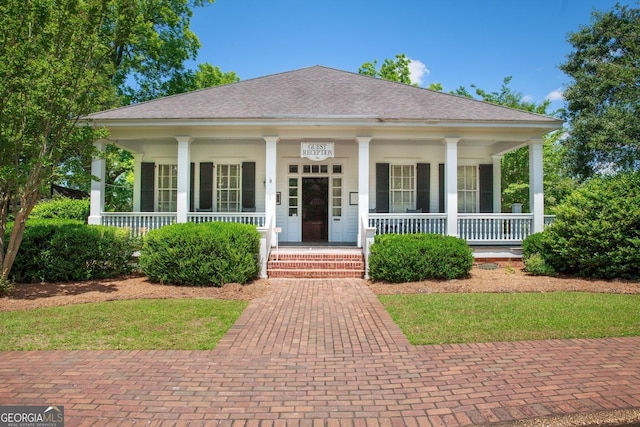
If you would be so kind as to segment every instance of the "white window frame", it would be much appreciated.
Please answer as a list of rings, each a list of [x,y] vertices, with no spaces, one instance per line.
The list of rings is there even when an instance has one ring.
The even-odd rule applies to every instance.
[[[240,212],[242,200],[242,185],[241,181],[242,175],[241,163],[232,163],[228,164],[216,164],[216,179],[215,183],[216,207],[218,212]],[[235,174],[232,172],[235,167]]]
[[[458,213],[477,213],[479,210],[479,169],[478,165],[458,165],[457,173],[458,207]]]
[[[178,169],[177,164],[157,164],[157,176],[156,181],[157,183],[156,212],[177,212],[177,181]]]
[[[416,197],[416,168],[415,164],[390,164],[389,169],[389,209],[390,213],[406,213],[408,209],[415,209]]]

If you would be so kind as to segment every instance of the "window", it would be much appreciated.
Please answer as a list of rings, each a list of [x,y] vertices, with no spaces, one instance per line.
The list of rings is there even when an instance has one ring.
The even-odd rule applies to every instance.
[[[415,192],[414,165],[391,165],[390,170],[390,212],[395,213],[404,213],[408,209],[415,209]]]
[[[473,213],[477,212],[478,200],[478,191],[477,166],[458,166],[457,184],[458,186],[458,212],[463,213]]]
[[[312,173],[315,174],[327,174],[328,172],[328,165],[322,165],[312,164],[314,165],[309,164],[305,164],[304,166],[303,164],[303,173],[306,174]]]
[[[216,190],[217,210],[220,212],[240,212],[241,192],[241,188],[240,184],[241,178],[241,168],[239,164],[221,164],[216,166]]]
[[[177,212],[177,165],[167,165],[160,164],[158,167],[158,212]]]
[[[342,216],[342,178],[333,178],[332,181],[332,216],[337,217]]]

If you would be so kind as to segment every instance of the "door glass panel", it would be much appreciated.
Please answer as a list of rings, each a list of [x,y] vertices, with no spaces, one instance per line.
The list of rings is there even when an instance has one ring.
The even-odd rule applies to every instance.
[[[289,211],[288,215],[291,217],[294,216],[298,216],[298,211],[299,201],[298,197],[299,191],[299,182],[298,178],[289,178],[289,198],[288,196],[289,204]]]
[[[342,178],[332,178],[332,204],[333,206],[332,213],[334,217],[338,217],[342,216]]]

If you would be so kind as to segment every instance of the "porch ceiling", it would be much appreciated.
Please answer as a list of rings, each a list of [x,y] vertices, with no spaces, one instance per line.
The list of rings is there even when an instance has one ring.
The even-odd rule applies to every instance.
[[[177,121],[114,121],[109,120],[96,122],[100,126],[105,126],[110,132],[109,140],[117,145],[135,153],[145,141],[174,144],[176,135],[187,135],[199,140],[263,140],[263,136],[277,136],[283,140],[308,139],[312,138],[342,140],[353,140],[359,136],[371,136],[373,140],[402,141],[424,140],[439,141],[446,137],[459,137],[461,146],[495,146],[494,154],[501,154],[523,145],[531,139],[539,139],[545,134],[558,128],[547,123],[539,123],[534,126],[530,123],[439,122],[435,123],[360,121],[278,121],[274,120],[256,121],[197,121],[193,120]]]

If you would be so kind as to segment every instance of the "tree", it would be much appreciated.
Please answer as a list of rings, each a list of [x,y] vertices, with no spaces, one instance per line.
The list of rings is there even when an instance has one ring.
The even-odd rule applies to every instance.
[[[111,46],[111,59],[113,63],[113,81],[123,99],[119,104],[127,105],[140,99],[152,99],[165,94],[164,90],[168,81],[180,79],[185,70],[184,64],[188,60],[194,60],[201,45],[198,38],[189,28],[194,7],[201,7],[212,4],[215,0],[167,0],[161,1],[143,0],[139,1],[123,0],[112,0],[109,18],[105,26],[106,40]]]
[[[407,84],[412,84],[410,77],[410,68],[409,70],[410,59],[404,54],[397,54],[395,60],[385,59],[379,70],[377,67],[377,60],[365,63],[359,68],[358,73],[364,75],[370,76]]]
[[[26,220],[39,198],[42,191],[55,174],[56,167],[64,159],[76,153],[91,152],[93,148],[91,142],[99,135],[93,128],[77,126],[78,117],[92,111],[95,106],[113,103],[114,94],[111,78],[114,74],[113,63],[110,58],[110,46],[104,43],[105,31],[111,2],[104,0],[75,0],[61,1],[39,0],[5,0],[0,7],[0,24],[3,30],[0,34],[0,257],[2,265],[0,280],[6,282],[22,239]],[[10,218],[15,221],[7,240],[5,235]]]
[[[111,60],[113,65],[112,82],[119,96],[109,104],[95,105],[95,111],[121,106],[217,85],[239,81],[238,76],[233,72],[224,72],[208,63],[199,64],[196,70],[185,69],[185,62],[196,58],[200,43],[197,37],[189,28],[193,7],[201,7],[212,4],[215,0],[172,0],[160,2],[152,1],[110,0],[109,13],[104,27],[103,42],[109,46]],[[105,206],[108,211],[130,211],[132,207],[133,183],[133,158],[129,152],[108,145],[106,151]],[[88,191],[91,180],[90,168],[91,154],[84,152],[79,152],[66,158],[60,166],[54,179],[57,184]]]
[[[171,78],[162,82],[145,80],[137,89],[130,87],[122,88],[123,92],[129,93],[123,100],[130,103],[136,103],[158,98],[164,96],[168,96],[225,84],[233,83],[240,80],[238,76],[233,71],[229,72],[223,72],[220,68],[207,63],[198,64],[197,70],[183,70],[174,72]]]
[[[565,141],[568,162],[572,172],[581,180],[602,172],[637,170],[640,166],[640,71],[640,9],[617,4],[610,12],[593,12],[591,25],[581,27],[577,32],[570,34],[568,40],[574,49],[560,67],[572,80],[564,94],[567,104],[565,117],[570,125],[570,135]]]
[[[562,132],[553,132],[546,137],[543,145],[545,199],[545,210],[550,211],[564,199],[575,187],[574,181],[567,176],[563,163],[564,155],[564,148],[560,141],[562,136]],[[524,147],[506,154],[501,160],[502,178],[502,211],[509,211],[514,203],[522,203],[525,210],[529,210],[529,163],[528,148]],[[504,78],[503,83],[499,91],[489,92],[471,85],[479,99],[495,104],[543,115],[548,115],[549,100],[545,100],[539,104],[526,100],[523,94],[514,90],[509,86],[513,77],[509,76]],[[475,98],[465,87],[460,87],[451,93],[470,98]]]

